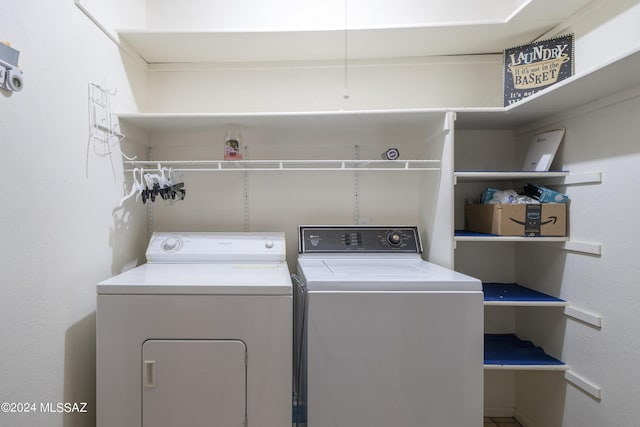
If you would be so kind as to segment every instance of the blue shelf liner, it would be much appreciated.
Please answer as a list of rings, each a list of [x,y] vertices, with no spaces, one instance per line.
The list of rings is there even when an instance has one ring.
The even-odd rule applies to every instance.
[[[548,355],[539,347],[536,347],[531,341],[523,341],[513,334],[485,334],[484,339],[484,361],[485,365],[565,365],[563,362]]]
[[[522,286],[521,286],[516,283],[483,283],[484,301],[517,302],[566,302],[563,300]]]

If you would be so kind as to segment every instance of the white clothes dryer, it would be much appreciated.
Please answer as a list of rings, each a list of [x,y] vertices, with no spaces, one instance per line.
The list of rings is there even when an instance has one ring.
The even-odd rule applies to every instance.
[[[483,295],[480,281],[421,259],[421,245],[417,227],[335,226],[301,226],[299,230],[298,289],[295,296],[296,353],[294,365],[296,408],[306,408],[306,426],[311,427],[479,427],[483,424]],[[299,411],[298,421],[305,422],[305,411]]]
[[[282,427],[291,424],[292,320],[292,286],[285,258],[285,242],[283,233],[154,233],[146,250],[147,263],[97,285],[97,427],[148,427],[204,426],[237,427],[256,425],[267,427]]]

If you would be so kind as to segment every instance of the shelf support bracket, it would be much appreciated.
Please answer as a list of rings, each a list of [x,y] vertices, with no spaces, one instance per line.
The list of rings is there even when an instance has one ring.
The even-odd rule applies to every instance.
[[[571,173],[562,180],[561,185],[571,185],[594,184],[602,184],[602,171],[595,171],[597,172],[577,173]]]
[[[578,252],[599,256],[603,255],[602,254],[602,244],[598,243],[583,242],[573,241],[572,240],[562,243],[562,249],[569,251]]]
[[[356,170],[354,174],[354,187],[353,196],[354,208],[353,206],[354,212],[354,224],[359,224],[360,220],[360,211],[359,194],[360,190],[359,177],[359,172]],[[359,146],[357,143],[354,147],[354,156],[356,161],[360,160],[360,153]],[[344,161],[343,166],[344,168]]]
[[[582,377],[576,374],[571,370],[567,370],[569,371],[565,371],[565,379],[570,383],[582,391],[586,393],[594,398],[599,401],[602,400],[602,391],[601,387]]]
[[[249,177],[248,170],[245,169],[243,173],[243,187],[244,191],[243,204],[243,228],[245,232],[250,231],[250,222],[249,205],[250,207],[249,198]],[[244,153],[243,154],[245,159],[249,159],[249,147],[245,145],[243,148]]]
[[[584,242],[569,240],[570,241],[561,242],[557,245],[556,242],[545,242],[542,244],[549,246],[559,248],[563,250],[573,252],[586,254],[598,256],[598,257],[602,256],[602,243]]]
[[[598,329],[602,329],[602,316],[598,314],[587,311],[572,305],[568,305],[570,306],[565,307],[564,312],[565,315],[575,320],[585,323],[594,327]]]

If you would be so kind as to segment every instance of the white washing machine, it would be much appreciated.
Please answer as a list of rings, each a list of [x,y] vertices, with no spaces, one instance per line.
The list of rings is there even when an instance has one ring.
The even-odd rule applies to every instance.
[[[147,249],[147,263],[97,285],[97,427],[211,427],[244,427],[253,425],[263,427],[282,427],[291,424],[292,326],[292,286],[285,258],[285,241],[282,233],[154,233]]]
[[[301,398],[295,405],[306,408],[307,427],[479,427],[483,425],[483,295],[480,281],[421,259],[421,246],[417,227],[347,226],[343,227],[301,226],[299,231],[298,288],[296,293],[295,392]],[[305,421],[302,413],[298,421]]]

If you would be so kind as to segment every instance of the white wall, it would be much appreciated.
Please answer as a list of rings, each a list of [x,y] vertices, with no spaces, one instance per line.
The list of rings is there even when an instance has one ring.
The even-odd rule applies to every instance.
[[[93,426],[95,417],[95,284],[137,261],[146,233],[146,225],[133,220],[130,212],[113,212],[123,192],[122,163],[117,155],[104,159],[87,152],[88,130],[87,88],[90,81],[119,90],[114,99],[114,108],[136,110],[138,101],[132,93],[144,88],[146,77],[127,57],[121,57],[115,46],[70,1],[60,2],[25,0],[0,7],[0,40],[7,40],[21,52],[20,65],[24,72],[24,91],[12,94],[0,93],[0,154],[3,164],[0,174],[3,191],[0,227],[3,244],[0,250],[0,402],[32,402],[39,406],[40,402],[88,402],[88,414],[0,414],[0,425],[14,427]]]
[[[640,115],[640,87],[624,95],[636,94],[633,98],[623,97],[623,101],[575,117],[559,118],[551,127],[566,127],[567,133],[559,154],[563,167],[573,172],[603,171],[603,182],[599,185],[568,186],[565,191],[570,197],[570,231],[572,240],[603,243],[602,257],[562,251],[551,248],[520,247],[518,251],[518,282],[555,294],[578,307],[602,316],[604,326],[600,329],[566,318],[554,311],[523,312],[517,318],[518,330],[568,363],[574,372],[602,388],[604,397],[599,402],[574,387],[556,381],[550,389],[530,377],[523,378],[519,385],[518,398],[522,412],[538,426],[634,426],[640,414],[635,397],[639,392],[640,375],[637,368],[637,356],[640,350],[640,331],[637,327],[636,315],[640,309],[640,290],[637,285],[640,269],[637,259],[637,232],[634,227],[640,205],[635,186],[640,180],[640,144],[635,123]],[[549,411],[539,412],[529,398],[533,396],[560,396],[564,399],[544,400]]]
[[[349,63],[348,79],[345,83],[345,65],[341,62],[277,63],[179,65],[159,65],[149,67],[149,112],[248,112],[275,111],[320,111],[461,107],[502,106],[501,79],[501,55],[475,56],[396,59],[381,61],[353,61]],[[349,99],[343,98],[345,86],[349,91]]]
[[[423,191],[425,180],[438,180],[438,172],[374,172],[328,171],[262,172],[251,171],[246,176],[241,172],[205,172],[184,174],[187,200],[172,205],[157,202],[153,205],[154,229],[158,231],[244,231],[245,193],[248,198],[248,231],[282,231],[286,233],[288,262],[291,270],[295,271],[297,251],[297,226],[304,224],[353,224],[356,220],[355,194],[358,193],[359,218],[374,224],[419,224],[421,220],[419,192]],[[360,159],[377,159],[387,148],[398,148],[403,159],[421,158],[424,150],[424,134],[414,129],[362,129],[355,127],[346,129],[337,127],[325,130],[285,129],[267,131],[262,129],[242,129],[242,144],[248,148],[244,153],[245,159],[355,159],[357,146]],[[224,136],[224,132],[160,133],[152,135],[153,160],[221,159],[224,152]],[[436,196],[429,191],[427,204],[431,207]]]
[[[147,15],[146,0],[111,0],[107,1],[97,0],[73,0],[80,8],[89,12],[112,36],[117,37],[112,30],[127,28],[139,28],[146,25]]]
[[[575,73],[580,73],[597,67],[603,63],[611,61],[636,50],[640,49],[640,26],[636,25],[640,17],[640,4],[635,0],[612,0],[595,1],[585,9],[573,20],[568,21],[569,25],[560,27],[563,33],[573,32],[576,36],[575,49]]]

